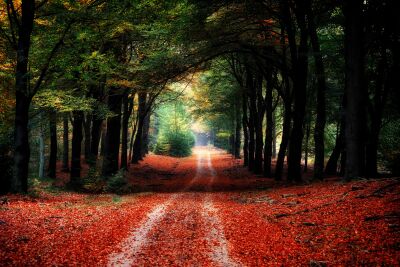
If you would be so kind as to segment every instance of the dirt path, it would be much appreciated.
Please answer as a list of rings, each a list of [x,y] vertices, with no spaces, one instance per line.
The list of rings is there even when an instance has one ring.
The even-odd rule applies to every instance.
[[[137,228],[121,243],[119,252],[111,254],[109,258],[108,266],[141,266],[146,265],[203,266],[207,265],[220,266],[243,266],[229,256],[229,245],[226,239],[217,208],[213,204],[212,188],[218,177],[212,163],[212,153],[218,153],[210,148],[195,149],[196,160],[192,166],[185,166],[188,174],[194,176],[182,187],[181,192],[174,193],[163,203],[158,205],[151,211]],[[197,189],[205,189],[200,191]]]

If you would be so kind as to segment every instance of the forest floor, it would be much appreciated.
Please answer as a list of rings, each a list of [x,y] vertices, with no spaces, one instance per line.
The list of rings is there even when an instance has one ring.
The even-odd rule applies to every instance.
[[[395,178],[360,180],[343,184],[337,177],[318,183],[289,186],[275,183],[272,179],[258,177],[247,172],[237,160],[219,150],[203,147],[195,149],[193,156],[181,159],[150,155],[138,166],[132,167],[130,171],[130,181],[138,192],[121,196],[109,194],[85,194],[45,190],[35,197],[10,195],[3,198],[0,207],[0,266],[57,266],[61,265],[78,266],[311,266],[400,266],[400,180]]]

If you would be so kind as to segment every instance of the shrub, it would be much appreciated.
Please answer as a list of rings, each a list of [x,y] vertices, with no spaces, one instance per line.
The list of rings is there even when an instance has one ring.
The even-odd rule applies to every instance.
[[[82,180],[82,188],[86,191],[94,193],[99,193],[104,191],[104,187],[105,183],[104,181],[95,167],[90,167],[88,171],[88,173]]]
[[[133,190],[131,186],[128,182],[126,176],[126,171],[121,169],[115,175],[111,176],[107,182],[106,188],[107,192],[110,192],[120,194],[129,193]]]
[[[165,133],[160,133],[155,146],[154,153],[160,155],[167,155],[175,157],[185,157],[191,155],[192,151],[192,147],[194,146],[195,142],[195,137],[191,132],[187,131],[181,131],[171,132],[169,131]]]

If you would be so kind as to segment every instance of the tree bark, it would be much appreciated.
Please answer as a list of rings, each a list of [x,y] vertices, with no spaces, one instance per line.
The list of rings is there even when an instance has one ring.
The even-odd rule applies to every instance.
[[[123,108],[122,129],[122,139],[121,144],[122,142],[121,149],[121,163],[120,168],[123,169],[127,169],[128,167],[128,135],[129,119],[132,112],[133,106],[133,99],[128,97],[128,93],[123,96]]]
[[[144,122],[146,114],[146,109],[147,93],[145,92],[141,92],[139,93],[138,94],[138,110],[139,114],[138,121],[138,126],[136,135],[133,147],[131,164],[132,163],[137,165],[141,159],[142,161],[142,156],[141,152],[142,146],[142,142],[143,132]]]
[[[254,110],[255,116],[254,115],[255,134],[256,138],[255,149],[255,157],[254,172],[257,174],[262,174],[263,170],[263,141],[264,143],[263,136],[263,121],[265,114],[265,107],[263,93],[263,78],[261,75],[257,75],[256,80],[255,86],[256,96],[257,103]]]
[[[91,160],[91,134],[92,122],[92,118],[93,116],[91,114],[87,113],[85,117],[84,124],[84,154],[86,163],[89,163]]]
[[[344,3],[345,27],[345,53],[346,95],[347,99],[346,104],[346,133],[345,137],[346,157],[346,162],[345,179],[348,180],[359,177],[363,174],[365,165],[364,161],[365,151],[365,147],[364,134],[366,129],[364,125],[365,121],[365,102],[366,94],[363,82],[364,62],[362,10],[363,0],[348,1]]]
[[[116,88],[110,89],[110,94],[108,97],[108,106],[109,110],[113,112],[114,116],[107,118],[107,130],[105,138],[105,148],[103,160],[102,172],[103,176],[108,177],[115,174],[119,168],[119,157],[120,145],[121,123],[121,113],[122,99],[122,95],[118,93]]]
[[[19,24],[17,50],[17,57],[15,79],[15,97],[16,105],[15,109],[14,138],[14,163],[13,176],[10,185],[11,191],[15,193],[27,192],[28,188],[28,171],[30,155],[28,123],[29,119],[29,109],[32,97],[29,91],[29,77],[28,72],[29,52],[31,44],[31,36],[34,22],[35,4],[35,0],[23,0],[21,3],[21,24]]]
[[[247,93],[245,88],[242,88],[243,91],[242,96],[242,125],[244,137],[243,146],[243,152],[244,162],[244,166],[248,166],[249,162],[249,138],[248,123],[247,108],[248,110],[247,104],[248,102],[247,97]]]
[[[240,155],[241,139],[241,123],[240,104],[240,98],[235,101],[235,138],[234,151],[234,155],[236,159],[240,159]]]
[[[301,165],[302,151],[302,145],[304,132],[303,129],[305,113],[307,88],[308,56],[307,54],[308,50],[308,33],[305,21],[305,15],[304,4],[301,0],[298,4],[295,11],[298,25],[300,29],[300,43],[297,50],[295,38],[292,31],[288,29],[289,44],[293,68],[294,105],[293,116],[293,126],[290,138],[288,161],[288,181],[300,182],[302,179]]]
[[[266,114],[266,128],[265,135],[264,158],[264,176],[266,177],[270,177],[271,175],[272,147],[273,147],[273,114],[272,99],[273,93],[272,95],[273,86],[271,77],[268,77],[267,79],[266,94],[265,98]]]
[[[64,172],[68,172],[69,170],[69,115],[68,113],[64,113],[63,116],[63,150],[62,167],[62,171]]]
[[[50,151],[49,162],[47,172],[47,176],[54,179],[56,178],[56,173],[57,153],[57,115],[55,111],[51,111],[49,114],[49,118],[50,138]]]
[[[84,115],[83,111],[73,111],[73,126],[72,147],[71,160],[70,181],[70,185],[74,188],[79,187],[81,183],[80,179],[81,173],[81,148],[83,136],[83,121]]]
[[[313,55],[315,63],[315,67],[317,79],[317,99],[316,118],[314,130],[315,157],[314,166],[314,179],[323,180],[323,174],[325,155],[324,136],[326,120],[326,112],[325,97],[326,87],[325,70],[321,52],[320,46],[313,14],[310,6],[307,10],[308,10],[308,26],[310,37],[311,45],[313,49]]]

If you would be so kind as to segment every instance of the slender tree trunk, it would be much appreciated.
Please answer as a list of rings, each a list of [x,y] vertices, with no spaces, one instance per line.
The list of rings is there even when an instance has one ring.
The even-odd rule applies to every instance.
[[[105,138],[105,151],[103,159],[102,174],[106,177],[113,175],[118,171],[119,167],[120,136],[121,132],[121,116],[122,96],[115,91],[118,90],[114,88],[114,90],[110,90],[110,94],[108,97],[108,107],[115,115],[107,119],[107,130]]]
[[[264,176],[267,177],[271,177],[271,163],[272,157],[273,135],[273,124],[272,95],[273,85],[270,77],[268,78],[267,79],[267,83],[265,100],[266,108],[266,128],[265,135],[264,158]]]
[[[62,171],[64,172],[68,172],[69,170],[69,115],[68,113],[64,113],[63,116],[63,150],[62,167]]]
[[[23,0],[21,3],[21,23],[18,30],[17,57],[15,80],[15,96],[16,105],[15,109],[14,138],[14,162],[13,177],[10,184],[11,191],[16,193],[27,192],[28,188],[28,170],[30,157],[29,138],[28,124],[29,118],[29,109],[31,102],[31,96],[29,90],[29,84],[28,65],[29,53],[31,42],[31,34],[33,29],[35,8],[35,0]],[[14,27],[16,23],[14,20]]]
[[[313,50],[317,80],[317,101],[316,118],[314,130],[315,157],[314,166],[314,179],[322,180],[323,178],[324,161],[325,157],[324,148],[324,137],[326,118],[325,96],[326,88],[325,70],[322,57],[320,46],[313,14],[311,8],[308,8],[308,23],[311,43]]]
[[[73,130],[72,145],[71,162],[70,181],[70,185],[74,188],[79,187],[81,183],[80,179],[81,173],[81,152],[82,148],[81,148],[83,137],[83,121],[84,115],[82,111],[73,111]]]
[[[236,100],[235,105],[235,138],[234,151],[234,155],[236,159],[240,159],[240,155],[241,137],[241,123],[240,104],[240,100]]]
[[[305,146],[305,150],[304,155],[305,153],[304,160],[304,173],[307,173],[308,171],[308,166],[309,148],[309,142],[311,123],[308,119],[306,126],[306,131]]]
[[[346,94],[347,98],[346,105],[346,133],[345,138],[346,146],[346,163],[345,178],[347,181],[360,176],[363,174],[365,165],[364,160],[365,150],[364,146],[365,122],[365,101],[366,95],[363,81],[364,63],[362,10],[363,0],[355,0],[344,3],[345,27],[345,56],[346,66],[345,70],[346,76]]]
[[[39,143],[39,166],[38,177],[40,178],[44,178],[45,166],[45,136],[44,129],[42,121],[43,121],[43,115],[41,112],[40,117],[40,122],[41,120],[39,127],[39,139],[38,137]]]
[[[143,158],[148,154],[149,150],[149,135],[150,123],[151,113],[149,112],[148,111],[144,119],[143,125],[142,142],[141,153],[141,157]]]
[[[248,73],[248,81],[249,105],[249,117],[248,121],[249,137],[249,161],[248,168],[250,171],[254,171],[255,167],[255,119],[254,119],[256,115],[255,112],[255,98],[253,90],[253,78],[250,73],[249,75]]]
[[[291,105],[290,100],[286,99],[285,101],[284,99],[284,119],[283,123],[282,136],[276,164],[275,175],[275,179],[279,181],[282,180],[282,176],[285,158],[287,149],[289,142],[289,138],[291,127]],[[290,88],[289,85],[285,85],[287,86],[286,92],[290,92]]]
[[[242,98],[242,122],[244,138],[243,145],[243,152],[244,162],[244,166],[248,166],[249,162],[249,132],[248,128],[247,103],[248,102],[247,97],[247,93],[245,89],[243,89]]]
[[[84,122],[84,135],[85,133],[84,140],[84,154],[86,163],[92,162],[91,161],[91,139],[92,117],[93,117],[90,113],[86,114]]]
[[[98,116],[99,115],[93,114],[92,119],[91,135],[90,142],[91,140],[90,149],[90,154],[88,163],[93,166],[94,164],[95,166],[98,157],[99,147],[101,136],[103,121],[103,119]]]
[[[145,118],[146,114],[146,109],[147,93],[141,91],[138,95],[138,106],[139,104],[138,109],[139,114],[138,121],[138,127],[133,147],[132,158],[132,159],[131,163],[136,164],[142,159],[141,148],[142,150],[142,142],[144,123]]]
[[[121,160],[121,164],[120,168],[123,169],[127,169],[128,167],[128,135],[129,119],[132,112],[133,104],[133,98],[129,99],[127,94],[125,94],[123,98],[123,108],[122,129],[122,133]]]
[[[131,160],[132,160],[132,156],[134,143],[134,138],[136,134],[137,130],[138,123],[139,119],[139,114],[137,111],[136,118],[132,125],[132,131],[130,141],[129,158]]]
[[[337,175],[338,171],[338,161],[340,157],[340,155],[344,148],[344,128],[345,126],[344,117],[343,117],[340,122],[340,127],[339,132],[336,137],[335,146],[327,163],[325,169],[325,174],[328,175]]]
[[[273,111],[272,114],[272,158],[275,159],[276,159],[277,154],[276,143],[276,139],[277,135],[276,130],[276,122],[275,111]]]
[[[49,113],[49,118],[50,138],[50,149],[49,164],[47,170],[47,176],[54,179],[56,178],[56,173],[57,153],[57,115],[55,111],[53,111]]]
[[[256,140],[255,147],[255,159],[254,172],[257,174],[261,174],[263,171],[263,133],[263,121],[265,114],[264,99],[262,90],[263,88],[263,78],[261,75],[257,75],[255,87],[256,93],[256,97],[257,103],[254,110],[255,116],[254,115],[255,122],[254,120]]]

